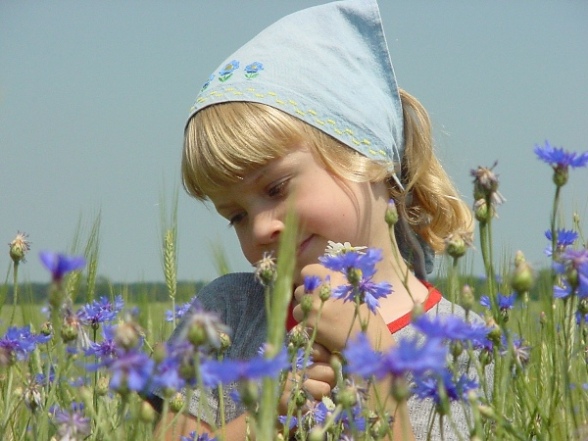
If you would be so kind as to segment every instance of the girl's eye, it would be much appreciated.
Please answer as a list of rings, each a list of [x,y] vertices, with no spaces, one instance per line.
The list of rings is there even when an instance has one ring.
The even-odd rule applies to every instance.
[[[246,213],[242,212],[244,213],[239,213],[233,216],[229,219],[229,226],[232,227],[239,224],[245,217],[246,215]]]
[[[286,196],[288,184],[289,180],[283,180],[269,188],[267,193],[269,197],[276,198],[280,198]]]

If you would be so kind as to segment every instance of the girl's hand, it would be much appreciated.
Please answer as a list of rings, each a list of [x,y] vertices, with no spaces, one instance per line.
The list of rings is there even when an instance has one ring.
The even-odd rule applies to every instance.
[[[304,379],[302,383],[302,389],[307,397],[319,401],[325,396],[329,396],[336,384],[336,374],[330,363],[331,353],[323,346],[314,342],[311,354],[313,362],[304,372]],[[285,415],[292,400],[292,389],[301,379],[300,375],[294,375],[290,372],[285,383],[285,387],[279,402],[279,411],[281,415]]]
[[[294,294],[297,304],[293,310],[293,316],[299,322],[304,321],[304,314],[300,303],[304,295],[312,296],[311,307],[306,319],[306,325],[311,330],[316,329],[317,333],[315,341],[325,347],[330,351],[340,351],[344,349],[347,343],[348,337],[352,338],[361,331],[360,320],[368,323],[366,334],[374,349],[383,350],[394,345],[394,341],[385,323],[379,313],[373,314],[365,304],[359,307],[359,316],[356,316],[356,303],[330,298],[325,301],[321,311],[322,301],[319,296],[320,287],[310,293],[305,293],[305,289],[302,284],[295,289]],[[304,267],[301,272],[302,280],[307,276],[318,276],[324,281],[329,276],[331,288],[349,283],[341,273],[331,271],[319,264],[312,264]]]

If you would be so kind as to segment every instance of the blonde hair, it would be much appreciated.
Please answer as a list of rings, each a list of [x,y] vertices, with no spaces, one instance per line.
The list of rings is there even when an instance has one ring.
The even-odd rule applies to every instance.
[[[308,147],[322,162],[329,171],[340,177],[357,182],[370,182],[387,181],[391,197],[395,200],[400,213],[420,236],[437,252],[444,250],[444,239],[457,231],[471,231],[473,225],[471,213],[468,207],[460,198],[451,180],[434,154],[430,120],[424,108],[414,97],[401,90],[404,118],[405,151],[402,163],[402,175],[405,191],[400,191],[392,180],[386,164],[369,159],[323,132],[296,118],[269,106],[248,102],[232,102],[213,105],[200,111],[190,119],[186,128],[182,161],[182,173],[183,185],[188,193],[199,200],[208,200],[207,195],[225,186],[238,182],[244,175],[274,159],[282,157],[296,145]]]

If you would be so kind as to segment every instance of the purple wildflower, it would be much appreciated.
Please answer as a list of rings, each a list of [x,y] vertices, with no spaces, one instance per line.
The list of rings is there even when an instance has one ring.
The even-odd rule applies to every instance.
[[[197,435],[195,431],[193,431],[189,433],[189,436],[182,436],[180,437],[180,441],[216,441],[216,437],[210,439],[208,434]]]
[[[52,274],[52,280],[55,282],[60,282],[65,274],[83,268],[86,263],[85,258],[81,256],[67,256],[63,254],[44,251],[39,253],[41,261],[44,265]]]
[[[52,411],[57,428],[57,432],[61,438],[59,439],[72,441],[81,440],[87,437],[91,432],[90,418],[84,416],[83,412],[84,408],[83,404],[74,402],[71,406],[71,412],[58,408],[54,408]]]
[[[117,346],[114,339],[115,337],[115,326],[106,326],[102,327],[103,339],[101,342],[91,342],[89,348],[85,350],[85,355],[93,355],[99,358],[104,360],[114,358],[120,350]]]
[[[381,364],[382,354],[372,349],[371,345],[364,333],[360,333],[353,340],[349,341],[346,347],[343,351],[344,356],[347,361],[346,368],[347,372],[354,374],[366,379],[376,374]]]
[[[101,323],[111,322],[122,309],[124,304],[122,296],[117,296],[112,304],[107,297],[103,296],[99,300],[95,300],[91,303],[84,305],[78,310],[77,315],[80,321],[85,325],[89,325],[96,330]]]
[[[0,365],[8,365],[17,360],[25,360],[31,352],[33,352],[38,344],[46,343],[51,337],[51,335],[35,335],[30,332],[30,326],[26,326],[21,328],[13,327],[8,328],[7,332],[0,340]]]
[[[430,317],[426,315],[422,315],[413,322],[414,326],[430,338],[437,338],[465,342],[470,341],[475,342],[485,339],[490,329],[482,323],[470,323],[459,317],[451,315]]]
[[[392,286],[386,282],[373,283],[372,279],[376,272],[376,263],[382,260],[382,250],[370,248],[364,254],[357,251],[351,251],[336,255],[327,255],[323,256],[319,259],[325,267],[334,271],[342,272],[347,278],[349,284],[336,287],[332,290],[332,296],[337,299],[342,299],[345,301],[354,301],[358,295],[362,303],[366,303],[373,314],[379,306],[378,299],[388,296],[392,291]]]
[[[317,289],[320,285],[322,281],[320,277],[315,275],[311,275],[313,276],[305,276],[304,279],[304,288],[306,293],[310,293]]]
[[[451,371],[446,368],[439,373],[434,373],[425,377],[416,377],[413,392],[418,398],[422,399],[431,398],[437,406],[443,406],[443,397],[447,397],[451,401],[467,401],[467,396],[469,391],[478,389],[478,383],[474,380],[469,378],[463,373],[459,378],[455,379]]]
[[[438,371],[444,368],[446,364],[446,359],[448,351],[446,346],[442,344],[441,340],[436,338],[428,338],[423,341],[417,337],[411,338],[400,339],[394,347],[388,352],[383,354],[382,365],[379,376],[377,372],[376,376],[381,378],[382,374],[390,373],[392,375],[397,377],[409,373],[416,375],[420,375],[428,371]]]
[[[124,353],[120,353],[117,358],[110,360],[106,366],[112,375],[110,383],[110,388],[117,391],[123,391],[131,390],[139,392],[145,390],[153,371],[154,365],[154,361],[145,354],[136,350],[131,350]]]
[[[289,368],[290,364],[287,356],[287,352],[284,348],[275,358],[267,358],[264,356],[258,356],[248,360],[234,360],[228,359],[220,361],[214,360],[209,360],[203,361],[200,367],[203,383],[207,386],[214,387],[223,384],[245,380],[257,380],[266,377],[277,378],[282,371]]]
[[[513,308],[516,299],[516,295],[512,294],[509,296],[505,296],[501,294],[498,294],[497,297],[498,308],[502,311],[509,310]],[[491,310],[491,302],[489,296],[481,296],[480,300],[480,304],[486,308]]]
[[[588,249],[575,250],[568,248],[561,252],[557,259],[553,263],[553,268],[557,274],[564,276],[563,286],[569,294],[576,294],[581,298],[588,297]],[[563,292],[558,293],[564,298]],[[557,295],[554,288],[554,295]]]
[[[556,232],[556,245],[559,247],[566,247],[574,243],[578,237],[578,233],[572,230],[558,229]],[[545,230],[545,237],[550,241],[552,241],[552,230]]]
[[[189,310],[194,299],[191,300],[191,301],[175,307],[175,319],[178,320],[182,318]],[[174,314],[172,310],[168,310],[165,312],[166,318],[164,319],[168,322],[172,322],[174,319]]]
[[[536,145],[534,151],[540,160],[550,165],[555,169],[567,169],[570,167],[575,168],[588,166],[588,152],[581,153],[565,151],[562,147],[553,147],[546,139],[544,146]]]

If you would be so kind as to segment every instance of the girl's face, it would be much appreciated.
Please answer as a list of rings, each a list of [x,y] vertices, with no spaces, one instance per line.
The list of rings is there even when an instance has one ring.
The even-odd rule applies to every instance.
[[[284,228],[284,221],[288,205],[287,199],[292,198],[299,223],[297,242],[295,282],[300,284],[296,277],[304,266],[317,262],[318,257],[323,255],[329,240],[336,242],[350,242],[352,246],[371,246],[383,248],[389,243],[388,228],[383,219],[388,201],[385,183],[362,183],[350,182],[329,173],[308,149],[298,148],[282,158],[274,160],[246,176],[240,181],[214,193],[209,196],[219,214],[226,218],[235,229],[243,252],[247,260],[253,264],[259,261],[265,252],[277,252],[279,237]]]

